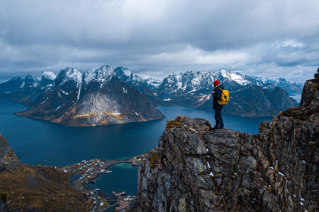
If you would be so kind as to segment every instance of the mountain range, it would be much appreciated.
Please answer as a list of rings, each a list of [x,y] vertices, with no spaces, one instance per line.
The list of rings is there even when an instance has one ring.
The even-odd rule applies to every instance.
[[[150,78],[144,79],[124,67],[113,68],[106,65],[98,68],[94,68],[83,73],[73,68],[66,68],[60,71],[57,75],[52,72],[43,72],[40,80],[28,75],[24,78],[17,76],[4,83],[0,84],[0,99],[6,99],[23,104],[30,107],[26,110],[15,114],[30,118],[41,119],[72,126],[89,126],[150,120],[164,118],[164,115],[153,105],[178,105],[197,108],[205,110],[212,110],[212,98],[211,93],[213,89],[212,85],[215,80],[219,80],[230,93],[230,102],[225,108],[226,113],[245,116],[257,116],[276,115],[281,111],[294,106],[294,100],[289,97],[288,93],[301,93],[302,84],[288,81],[282,78],[264,78],[244,75],[240,73],[223,70],[214,72],[197,72],[189,71],[178,74],[173,73],[161,80]]]
[[[165,117],[159,110],[155,108],[148,98],[136,89],[128,84],[119,80],[114,71],[114,69],[108,66],[102,66],[102,67],[89,70],[83,73],[83,74],[77,70],[72,68],[66,68],[60,71],[58,76],[51,72],[44,72],[41,81],[35,79],[28,75],[24,80],[18,77],[12,79],[7,82],[0,85],[0,88],[8,95],[8,99],[28,106],[29,107],[26,111],[15,113],[18,115],[31,118],[47,120],[55,123],[59,123],[71,126],[89,126],[111,124],[160,119]]]

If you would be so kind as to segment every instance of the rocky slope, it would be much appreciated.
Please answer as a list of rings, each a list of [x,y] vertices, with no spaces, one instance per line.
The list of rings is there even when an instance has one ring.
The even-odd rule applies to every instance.
[[[272,121],[259,124],[259,131],[257,135],[252,135],[248,133],[242,133],[227,129],[212,131],[210,123],[203,119],[180,116],[173,121],[167,123],[166,129],[160,138],[158,146],[149,152],[144,167],[139,167],[138,190],[138,200],[131,204],[128,211],[208,211],[212,212],[233,211],[261,211],[266,212],[285,211],[308,211],[312,212],[319,211],[319,68],[314,80],[308,80],[304,86],[301,107],[293,108],[274,117]]]
[[[66,173],[53,167],[39,165],[37,166],[22,164],[17,157],[5,138],[0,133],[0,211],[4,212],[11,211],[89,211],[93,206],[92,201],[88,199],[86,195],[76,190],[71,186],[69,185],[70,173]]]
[[[73,68],[67,68],[63,70],[56,76],[52,73],[44,73],[40,83],[35,87],[29,86],[21,90],[10,98],[12,100],[30,106],[26,111],[15,113],[18,115],[31,118],[47,120],[55,123],[59,123],[71,126],[89,126],[111,124],[151,120],[164,118],[163,114],[153,106],[149,99],[135,88],[124,82],[119,80],[113,68],[106,66],[86,71],[84,74]]]

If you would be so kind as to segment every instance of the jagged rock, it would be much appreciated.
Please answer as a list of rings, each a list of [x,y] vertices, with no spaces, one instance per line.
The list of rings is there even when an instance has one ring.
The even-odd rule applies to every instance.
[[[0,172],[7,170],[13,170],[22,165],[20,161],[17,157],[15,153],[7,141],[2,135],[0,132]]]
[[[160,138],[158,146],[148,153],[144,166],[139,168],[138,189],[137,201],[130,204],[128,211],[196,211],[206,212],[229,211],[239,212],[246,211],[280,212],[308,211],[312,212],[319,211],[319,130],[318,111],[313,112],[311,108],[318,104],[313,86],[318,84],[316,80],[307,81],[304,89],[302,106],[297,110],[304,111],[312,118],[303,120],[295,117],[285,115],[287,111],[276,117],[271,121],[259,124],[259,131],[257,135],[225,129],[212,131],[208,121],[196,118],[192,119],[184,116],[180,116],[168,123],[166,129]]]

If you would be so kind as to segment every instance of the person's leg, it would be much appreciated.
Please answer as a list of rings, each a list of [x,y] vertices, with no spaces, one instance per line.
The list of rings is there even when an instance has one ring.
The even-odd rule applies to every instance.
[[[220,112],[220,129],[223,129],[224,127],[224,125],[222,115],[222,109]]]
[[[222,120],[223,122],[221,114],[222,111],[220,110],[215,110],[216,122],[217,123],[219,124],[216,124],[216,126],[221,128],[222,126],[223,128],[223,124]]]
[[[215,110],[215,116],[214,116],[216,121],[216,125],[215,125],[214,129],[218,129],[220,123],[219,122],[218,114],[218,110]]]

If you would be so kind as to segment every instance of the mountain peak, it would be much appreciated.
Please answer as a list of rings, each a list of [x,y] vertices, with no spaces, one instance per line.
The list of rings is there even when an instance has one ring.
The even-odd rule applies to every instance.
[[[33,76],[29,75],[28,74],[25,78],[25,82],[35,82],[36,80]]]
[[[110,80],[116,75],[113,68],[107,65],[105,65],[98,68],[96,68],[88,70],[84,73],[83,80],[84,78],[84,83],[87,85],[92,81],[104,82],[105,80],[108,81]]]
[[[75,82],[77,86],[80,86],[82,81],[82,73],[77,70],[77,69],[66,67],[65,69],[61,70],[60,71],[56,78],[56,85],[61,85],[70,80]]]
[[[17,81],[17,80],[21,81],[23,79],[19,76],[15,76],[13,77],[8,81]]]

